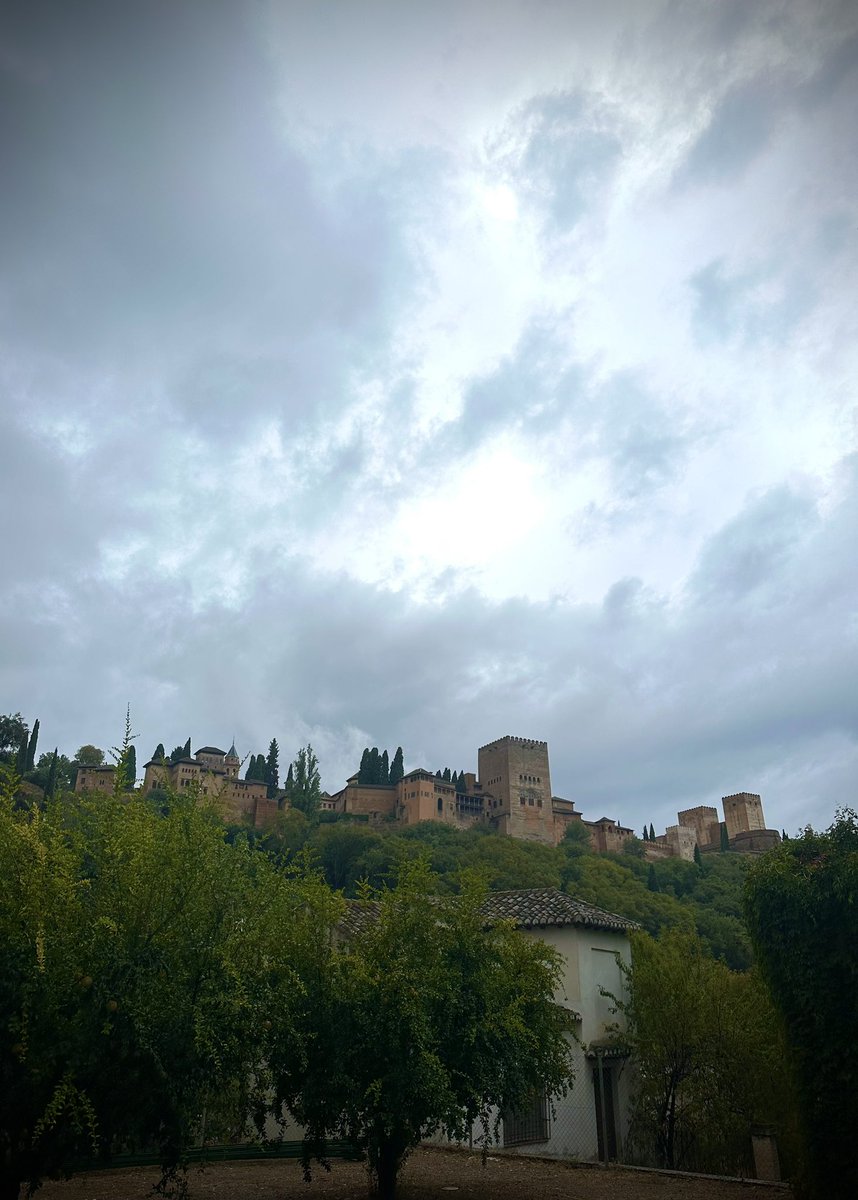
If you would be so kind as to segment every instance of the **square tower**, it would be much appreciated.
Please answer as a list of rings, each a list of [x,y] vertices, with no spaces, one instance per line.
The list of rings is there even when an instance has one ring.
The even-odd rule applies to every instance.
[[[547,742],[512,736],[506,736],[479,748],[478,769],[481,788],[493,797],[494,807],[488,806],[487,813],[501,831],[512,836],[554,844],[554,827]]]
[[[729,839],[734,838],[737,834],[766,829],[765,825],[761,801],[761,797],[757,794],[743,792],[722,798],[724,817]]]

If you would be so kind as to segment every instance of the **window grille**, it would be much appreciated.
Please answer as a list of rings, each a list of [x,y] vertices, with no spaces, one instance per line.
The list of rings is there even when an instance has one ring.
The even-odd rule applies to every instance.
[[[551,1115],[549,1102],[546,1095],[537,1095],[529,1107],[519,1112],[508,1112],[503,1114],[503,1143],[505,1147],[546,1142],[551,1138]]]

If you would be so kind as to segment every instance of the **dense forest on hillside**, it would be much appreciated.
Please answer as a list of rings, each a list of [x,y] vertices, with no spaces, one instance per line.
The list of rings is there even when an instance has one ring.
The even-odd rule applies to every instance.
[[[426,854],[443,890],[458,891],[463,870],[479,869],[493,890],[553,886],[606,909],[637,921],[653,935],[666,928],[695,928],[707,950],[734,969],[748,968],[753,956],[742,913],[741,893],[750,858],[729,852],[704,855],[700,865],[673,859],[650,863],[643,858],[643,844],[633,838],[624,854],[595,854],[589,849],[584,831],[573,828],[558,848],[505,837],[479,826],[463,832],[441,823],[427,822],[397,830],[342,817],[312,822],[300,812],[282,812],[274,829],[265,832],[233,827],[231,837],[248,836],[253,843],[283,863],[304,852],[316,858],[331,886],[353,897],[362,879],[376,886],[393,883],[402,862]]]

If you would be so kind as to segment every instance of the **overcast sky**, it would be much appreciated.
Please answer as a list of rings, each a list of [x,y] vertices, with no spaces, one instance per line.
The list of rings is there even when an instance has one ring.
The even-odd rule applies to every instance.
[[[677,811],[742,789],[760,793],[770,827],[827,826],[839,804],[856,802],[858,748],[858,5],[834,0],[508,0],[57,3],[21,0],[0,15],[0,366],[4,443],[0,481],[5,529],[0,588],[0,711],[41,718],[41,750],[117,743],[129,700],[142,764],[160,740],[264,751],[275,736],[285,760],[310,739],[320,755],[323,787],[339,789],[366,744],[404,748],[406,765],[476,770],[477,746],[507,733],[549,740],[553,790],[587,815],[663,827]]]

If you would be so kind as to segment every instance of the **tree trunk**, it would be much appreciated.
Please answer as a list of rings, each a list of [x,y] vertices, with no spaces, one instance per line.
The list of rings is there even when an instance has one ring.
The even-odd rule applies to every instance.
[[[398,1174],[402,1164],[403,1156],[403,1150],[398,1139],[386,1138],[379,1144],[376,1171],[377,1192],[380,1200],[393,1200],[396,1192]]]

